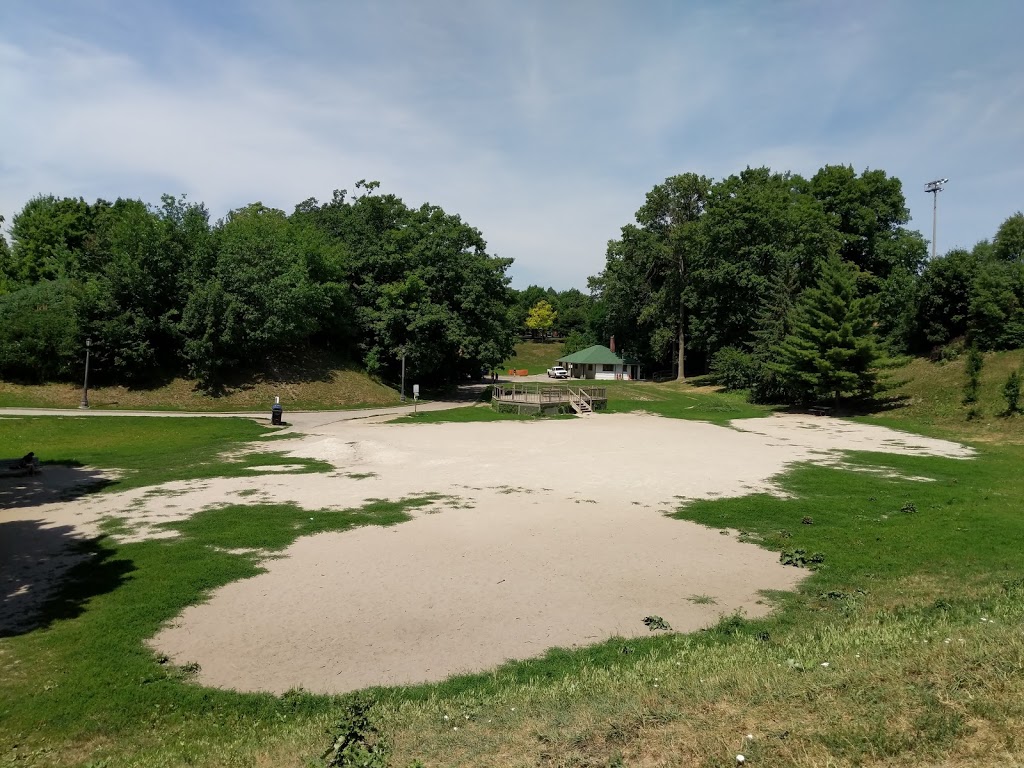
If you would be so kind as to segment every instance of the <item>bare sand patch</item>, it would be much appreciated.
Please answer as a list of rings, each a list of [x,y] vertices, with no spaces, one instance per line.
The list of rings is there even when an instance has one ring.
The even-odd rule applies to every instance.
[[[436,681],[455,673],[487,670],[505,660],[533,657],[548,649],[649,634],[641,619],[655,612],[681,630],[695,629],[739,608],[754,616],[769,610],[758,590],[792,588],[804,572],[779,565],[775,554],[695,524],[670,519],[661,514],[688,500],[779,491],[774,479],[795,462],[841,463],[844,450],[868,450],[968,458],[972,451],[956,444],[828,418],[783,416],[737,422],[732,428],[637,414],[548,421],[393,425],[349,421],[298,425],[304,436],[272,442],[272,450],[331,463],[335,473],[294,475],[272,472],[260,476],[182,482],[33,508],[33,514],[89,532],[110,515],[124,519],[136,538],[174,534],[157,525],[215,505],[292,502],[310,510],[355,507],[370,499],[437,493],[449,497],[405,524],[302,538],[265,566],[266,573],[218,589],[206,604],[190,607],[152,640],[177,663],[199,662],[201,683],[245,690],[283,691],[299,685],[313,691],[338,692],[373,685]],[[708,594],[716,604],[694,604],[688,597]]]
[[[207,604],[189,608],[153,642],[179,663],[199,662],[201,680],[210,685],[281,692],[296,686],[323,692],[441,680],[455,673],[481,671],[507,660],[537,656],[547,649],[648,634],[642,618],[658,613],[679,630],[694,630],[738,609],[753,617],[770,610],[759,590],[793,588],[804,572],[779,565],[776,555],[701,526],[668,518],[661,514],[685,500],[777,491],[773,479],[795,461],[838,462],[844,450],[861,449],[968,457],[971,451],[958,445],[830,419],[773,418],[742,422],[743,430],[642,415],[617,415],[568,421],[417,425],[331,425],[292,444],[275,443],[293,455],[324,460],[350,473],[373,472],[373,477],[354,482],[341,475],[304,475],[299,489],[287,477],[260,479],[263,493],[307,506],[350,506],[369,495],[387,498],[434,492],[457,496],[468,507],[421,515],[405,525],[307,537],[296,542],[260,576],[223,587]],[[695,604],[687,598],[697,593],[712,596],[715,604]]]

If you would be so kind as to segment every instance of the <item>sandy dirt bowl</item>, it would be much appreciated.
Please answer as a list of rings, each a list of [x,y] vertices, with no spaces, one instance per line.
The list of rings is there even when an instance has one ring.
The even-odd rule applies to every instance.
[[[774,480],[797,461],[839,465],[846,449],[969,458],[970,450],[956,444],[828,418],[782,416],[736,422],[732,428],[632,413],[550,421],[395,425],[352,422],[302,425],[303,437],[273,444],[273,449],[330,462],[338,471],[315,475],[280,474],[182,483],[49,505],[49,518],[85,529],[106,515],[124,516],[143,538],[153,523],[182,517],[214,504],[293,502],[309,510],[354,507],[371,498],[396,498],[434,492],[448,497],[404,524],[303,537],[266,565],[264,574],[219,588],[206,603],[188,608],[153,639],[151,644],[179,664],[198,662],[200,683],[240,690],[342,692],[373,685],[399,685],[442,680],[453,674],[485,671],[507,660],[535,657],[552,647],[571,647],[649,634],[643,617],[659,614],[677,630],[695,630],[739,609],[752,618],[772,610],[761,591],[792,589],[806,572],[779,564],[777,555],[714,529],[665,516],[686,500],[778,492]]]

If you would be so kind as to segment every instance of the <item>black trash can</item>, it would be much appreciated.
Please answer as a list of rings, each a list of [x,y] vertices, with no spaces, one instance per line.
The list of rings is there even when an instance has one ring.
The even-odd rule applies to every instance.
[[[282,425],[283,409],[280,403],[276,403],[272,406],[271,425]]]

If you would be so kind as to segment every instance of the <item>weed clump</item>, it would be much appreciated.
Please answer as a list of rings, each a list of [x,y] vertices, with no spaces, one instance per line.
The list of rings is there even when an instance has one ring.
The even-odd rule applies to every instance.
[[[332,744],[322,756],[329,768],[387,768],[389,762],[390,748],[386,741],[379,737],[378,730],[371,720],[370,713],[376,703],[367,694],[357,694],[350,697],[338,722],[332,731]]]
[[[796,549],[794,550],[783,550],[780,554],[780,562],[784,565],[814,569],[818,567],[824,562],[825,558],[824,554],[817,552],[808,555],[805,549]]]
[[[663,630],[672,630],[671,626],[662,617],[655,615],[651,615],[643,618],[643,623],[647,626],[650,631]]]

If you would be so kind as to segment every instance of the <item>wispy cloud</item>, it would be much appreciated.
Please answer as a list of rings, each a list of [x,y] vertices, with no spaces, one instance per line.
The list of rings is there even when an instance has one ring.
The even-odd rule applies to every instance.
[[[980,9],[937,8],[932,4],[814,2],[709,4],[599,2],[519,3],[393,0],[369,5],[298,2],[149,3],[131,8],[105,0],[72,4],[45,0],[4,10],[0,23],[0,99],[7,115],[0,123],[0,211],[10,217],[35,193],[156,199],[162,191],[206,201],[215,216],[255,200],[289,210],[298,202],[369,177],[414,205],[429,200],[480,228],[494,253],[515,257],[514,282],[580,286],[602,267],[606,242],[629,220],[651,186],[671,174],[692,170],[720,178],[754,164],[809,174],[826,162],[884,169],[901,177],[918,226],[930,231],[930,201],[919,188],[936,175],[953,179],[941,202],[940,249],[990,236],[1003,218],[1021,207],[1024,75],[1014,36],[1024,17],[1018,3],[988,3]]]

